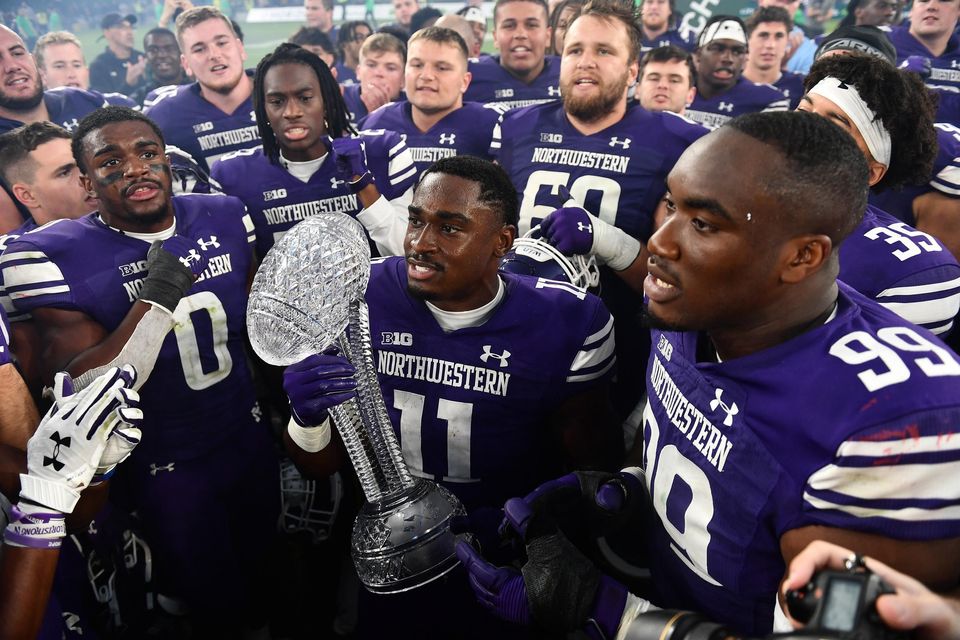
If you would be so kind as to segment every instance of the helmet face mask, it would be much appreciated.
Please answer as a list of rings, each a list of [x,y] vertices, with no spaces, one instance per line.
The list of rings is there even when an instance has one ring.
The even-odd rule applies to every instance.
[[[583,290],[598,294],[600,282],[599,271],[595,257],[582,255],[566,256],[540,237],[539,226],[534,226],[525,236],[515,239],[512,247],[501,260],[500,271],[532,276],[569,283]]]
[[[342,481],[339,473],[330,476],[326,481],[317,481],[304,478],[290,459],[283,459],[280,464],[281,488],[281,510],[279,522],[280,530],[289,533],[308,530],[313,536],[314,542],[320,542],[330,537],[339,509],[343,493]]]

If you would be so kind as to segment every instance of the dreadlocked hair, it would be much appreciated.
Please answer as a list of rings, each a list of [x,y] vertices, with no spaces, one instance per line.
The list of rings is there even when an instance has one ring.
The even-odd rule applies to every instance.
[[[270,68],[282,64],[300,64],[312,68],[317,77],[323,102],[327,134],[334,140],[348,134],[355,135],[356,131],[350,122],[349,115],[338,85],[327,65],[318,56],[296,44],[284,43],[263,58],[257,66],[254,81],[253,102],[258,129],[261,137],[265,156],[274,164],[280,164],[280,146],[269,123],[266,111],[264,88],[265,77]]]

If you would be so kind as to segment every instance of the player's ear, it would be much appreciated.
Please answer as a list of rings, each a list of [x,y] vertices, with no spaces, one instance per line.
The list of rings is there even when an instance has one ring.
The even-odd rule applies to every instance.
[[[88,175],[81,173],[79,177],[81,185],[85,192],[90,196],[97,197],[95,190],[93,189],[93,185],[92,181]]]
[[[638,82],[639,78],[639,60],[635,60],[628,65],[628,86],[633,86]]]
[[[807,234],[790,239],[784,246],[783,260],[781,264],[781,281],[790,284],[797,284],[818,272],[826,266],[833,251],[832,241],[829,236],[818,234]]]
[[[17,200],[28,208],[31,209],[38,208],[41,204],[29,186],[22,183],[14,183],[11,188],[14,195]]]
[[[180,60],[181,66],[188,77],[193,77],[193,73],[188,64],[187,65],[187,60],[185,55],[181,53]]]
[[[497,242],[495,250],[495,253],[500,259],[509,251],[512,246],[517,233],[517,228],[513,225],[503,225],[498,233]]]
[[[472,80],[472,72],[466,71],[463,77],[463,81],[461,89],[461,93],[464,94],[467,90]]]
[[[688,92],[685,107],[689,107],[695,99],[697,90],[695,86],[691,86]]]

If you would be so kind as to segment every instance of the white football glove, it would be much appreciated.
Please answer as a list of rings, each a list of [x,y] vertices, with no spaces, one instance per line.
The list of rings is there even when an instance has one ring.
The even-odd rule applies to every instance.
[[[129,365],[107,371],[81,391],[74,393],[72,379],[65,373],[57,373],[53,390],[54,403],[28,442],[27,449],[27,474],[21,474],[21,499],[64,514],[72,512],[82,490],[88,486],[97,471],[107,472],[129,455],[142,436],[139,427],[143,418],[138,395],[132,388],[136,380],[136,370]]]

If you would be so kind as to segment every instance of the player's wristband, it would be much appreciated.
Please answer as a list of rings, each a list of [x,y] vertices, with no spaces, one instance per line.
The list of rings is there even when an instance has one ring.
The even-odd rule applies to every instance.
[[[39,506],[22,502],[12,507],[11,520],[4,532],[4,542],[9,546],[41,549],[52,549],[59,548],[66,533],[64,515]]]
[[[25,474],[20,474],[20,481],[21,487],[20,498],[25,499],[32,503],[63,514],[72,513],[74,508],[80,497],[80,493],[63,483]]]
[[[348,183],[352,193],[358,193],[367,186],[375,183],[372,173],[368,170],[355,180]]]
[[[637,240],[620,229],[592,215],[591,222],[594,226],[592,251],[598,259],[615,271],[621,271],[629,267],[637,258],[641,249],[641,243]]]
[[[289,435],[292,441],[300,448],[309,453],[315,453],[320,451],[328,445],[331,439],[330,417],[328,416],[319,426],[305,427],[298,424],[294,417],[291,417],[287,429]]]

